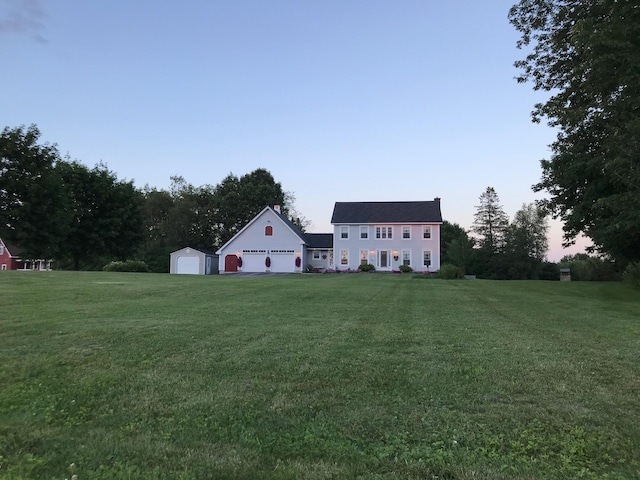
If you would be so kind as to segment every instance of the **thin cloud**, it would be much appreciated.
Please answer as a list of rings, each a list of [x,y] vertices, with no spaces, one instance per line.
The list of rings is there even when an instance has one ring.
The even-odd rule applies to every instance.
[[[0,35],[27,35],[40,42],[47,42],[42,33],[45,30],[44,21],[46,14],[41,4],[41,0],[0,0]]]

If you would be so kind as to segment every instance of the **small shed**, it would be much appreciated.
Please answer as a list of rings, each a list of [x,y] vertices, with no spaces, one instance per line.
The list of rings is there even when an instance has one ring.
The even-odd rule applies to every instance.
[[[570,270],[569,268],[561,268],[560,271],[560,280],[563,281],[571,281],[571,277]]]
[[[215,252],[206,250],[198,249],[191,247],[186,247],[170,254],[170,274],[182,274],[205,275],[218,274],[218,256]]]

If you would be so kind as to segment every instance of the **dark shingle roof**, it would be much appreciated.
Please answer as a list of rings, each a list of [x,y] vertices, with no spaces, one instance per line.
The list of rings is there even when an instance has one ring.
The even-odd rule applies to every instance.
[[[317,248],[328,249],[333,248],[333,234],[329,233],[305,233],[306,241],[308,247],[313,248]]]
[[[22,251],[20,248],[14,245],[9,244],[2,241],[2,242],[7,250],[10,254],[11,257],[19,257]]]
[[[331,220],[331,224],[384,223],[431,223],[442,222],[442,218],[439,200],[429,201],[387,202],[336,202]]]

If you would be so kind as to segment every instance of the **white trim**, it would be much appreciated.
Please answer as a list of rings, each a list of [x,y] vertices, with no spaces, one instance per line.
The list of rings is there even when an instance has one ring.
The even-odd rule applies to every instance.
[[[382,226],[384,225],[378,225],[374,227],[375,237],[376,240],[393,240],[393,226],[388,225]]]
[[[405,265],[411,266],[412,262],[412,251],[409,249],[404,249],[401,251],[400,264],[402,265],[406,263],[404,263],[405,257],[405,253],[408,253],[408,259],[409,263]]]
[[[423,267],[430,268],[433,263],[433,259],[432,252],[431,250],[423,250],[422,253],[422,257],[421,264]],[[425,262],[425,254],[428,253],[429,255],[429,265],[426,265]]]
[[[392,270],[392,262],[393,258],[392,255],[392,251],[388,249],[380,249],[376,251],[376,268],[382,270]],[[386,265],[383,267],[381,264],[382,252],[386,252]]]
[[[349,250],[347,249],[341,249],[340,252],[340,266],[346,265],[348,268],[349,264]],[[343,264],[343,260],[346,260],[345,264],[344,262]],[[346,256],[343,254],[346,253]]]

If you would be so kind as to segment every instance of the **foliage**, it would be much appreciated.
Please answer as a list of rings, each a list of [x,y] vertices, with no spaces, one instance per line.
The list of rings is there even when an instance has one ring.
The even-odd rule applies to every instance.
[[[58,165],[61,160],[55,145],[39,144],[40,132],[36,125],[30,127],[4,128],[0,136],[0,222],[3,239],[20,247],[24,256],[36,258],[52,258],[60,246],[69,226],[70,218]]]
[[[267,206],[280,205],[282,213],[286,215],[293,211],[297,215],[292,221],[302,228],[309,222],[293,209],[294,195],[283,191],[280,183],[276,183],[272,175],[266,169],[258,169],[241,177],[230,174],[215,186],[207,184],[197,187],[190,184],[181,176],[171,176],[171,185],[168,191],[145,188],[144,216],[147,239],[139,254],[155,272],[167,271],[167,254],[187,245],[196,248],[214,250],[222,246],[257,214]]]
[[[367,264],[361,264],[358,266],[358,270],[364,272],[376,271],[375,270],[375,266],[372,264]]]
[[[413,271],[413,268],[408,265],[402,264],[399,267],[399,271],[403,273],[409,273]]]
[[[280,183],[276,183],[270,172],[261,168],[239,178],[231,173],[215,189],[217,211],[216,212],[216,246],[220,247],[229,240],[237,233],[254,217],[267,206],[280,205],[282,214],[288,215],[288,207],[285,203],[285,194]]]
[[[571,280],[584,281],[615,281],[621,278],[618,266],[613,262],[607,258],[585,254],[576,254],[563,257],[559,264],[559,268],[570,268]]]
[[[545,214],[542,208],[533,204],[523,204],[522,208],[516,213],[512,222],[505,231],[505,245],[501,262],[506,263],[506,278],[513,279],[538,279],[539,270],[548,248],[548,241],[547,237],[548,227]]]
[[[41,132],[33,125],[26,130],[22,127],[11,129],[5,128],[0,139],[0,223],[6,226],[3,230],[3,236],[20,247],[26,256],[55,258],[58,265],[64,265],[69,258],[77,270],[82,263],[98,263],[105,257],[118,258],[136,248],[142,238],[141,195],[131,182],[121,181],[103,165],[98,165],[91,170],[77,162],[61,159],[54,145],[37,145]]]
[[[493,187],[487,187],[480,197],[480,205],[476,206],[477,211],[474,216],[474,222],[472,230],[479,238],[478,242],[481,249],[487,250],[492,253],[497,253],[501,251],[504,245],[504,238],[505,232],[509,223],[508,218],[500,203],[498,195]]]
[[[438,273],[438,278],[443,279],[459,279],[464,278],[464,270],[457,266],[450,264],[445,264],[441,266],[441,267]]]
[[[510,250],[515,251],[528,258],[539,261],[543,260],[548,249],[548,225],[545,212],[541,207],[532,203],[522,205],[521,209],[517,211],[506,233],[507,237],[506,242]]]
[[[70,206],[71,219],[67,233],[59,249],[57,258],[71,258],[75,270],[79,269],[82,262],[108,257],[124,259],[134,251],[143,239],[142,207],[143,199],[141,192],[134,187],[133,182],[119,180],[114,172],[109,171],[105,165],[100,164],[91,169],[75,161],[59,163],[59,167],[63,181],[64,191]]]
[[[522,0],[510,9],[510,21],[522,35],[517,47],[530,47],[529,54],[514,64],[522,70],[518,82],[532,81],[534,90],[553,92],[546,102],[535,105],[532,118],[537,122],[544,118],[559,131],[556,141],[551,145],[552,157],[542,161],[542,180],[533,187],[535,191],[547,190],[552,197],[545,203],[550,212],[564,221],[565,240],[570,243],[581,232],[592,239],[597,249],[609,255],[622,264],[640,259],[640,170],[640,69],[640,10],[634,1],[604,0],[593,2],[569,0]]]
[[[636,263],[629,264],[626,268],[623,274],[623,280],[637,288],[640,288],[640,262],[634,262]]]
[[[455,223],[451,223],[445,220],[441,226],[441,264],[450,263],[460,267],[465,270],[468,270],[474,262],[474,248],[475,242],[461,226]]]
[[[559,280],[560,276],[560,268],[558,264],[553,262],[544,261],[539,265],[538,280]]]
[[[413,281],[413,275],[298,275],[251,278],[97,272],[51,272],[45,276],[0,271],[0,290],[9,293],[0,320],[0,478],[158,479],[243,478],[250,479],[334,478],[391,479],[617,479],[638,477],[640,426],[637,416],[637,335],[640,300],[639,292],[620,283],[557,282]]]
[[[128,260],[124,261],[114,261],[109,263],[103,267],[103,271],[114,272],[148,272],[149,270],[145,262],[137,260]]]

